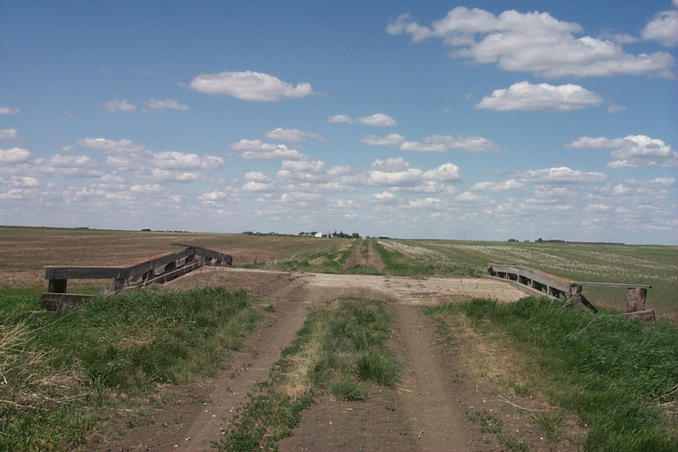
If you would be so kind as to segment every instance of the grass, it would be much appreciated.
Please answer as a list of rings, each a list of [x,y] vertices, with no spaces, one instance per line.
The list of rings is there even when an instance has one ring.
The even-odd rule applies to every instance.
[[[221,289],[204,289],[182,292],[156,291],[133,292],[94,300],[55,314],[34,316],[27,313],[38,302],[32,291],[5,291],[0,294],[0,382],[0,450],[63,450],[81,446],[94,429],[101,429],[107,418],[107,411],[120,403],[120,397],[128,400],[150,394],[157,384],[191,381],[196,375],[213,375],[220,368],[225,350],[237,349],[263,315],[248,294],[242,291],[232,292]]]
[[[246,406],[239,410],[224,440],[214,445],[220,449],[232,451],[274,450],[276,442],[290,435],[293,428],[298,423],[303,409],[309,406],[313,399],[321,394],[330,394],[339,399],[349,401],[364,400],[368,397],[370,385],[392,386],[399,380],[401,368],[388,348],[390,318],[381,302],[351,299],[334,301],[325,308],[311,312],[293,345],[282,352],[283,357],[272,370],[269,381],[259,385]]]
[[[504,335],[536,365],[536,370],[531,368],[530,384],[547,395],[552,402],[577,416],[589,429],[584,445],[585,449],[599,451],[678,450],[678,436],[676,410],[678,402],[678,328],[666,321],[660,321],[657,325],[649,327],[617,315],[602,313],[596,315],[571,305],[540,298],[526,298],[512,304],[500,305],[493,301],[481,300],[455,305],[430,308],[427,313],[436,316],[453,316],[462,313],[468,317],[475,329],[485,336]],[[562,416],[552,413],[535,419],[535,423],[548,435],[555,437],[561,434]]]

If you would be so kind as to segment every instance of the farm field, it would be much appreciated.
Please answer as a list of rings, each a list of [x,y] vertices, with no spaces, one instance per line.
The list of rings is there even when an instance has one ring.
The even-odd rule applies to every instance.
[[[318,239],[284,236],[0,227],[0,383],[0,434],[0,449],[45,450],[126,450],[138,446],[159,450],[404,450],[674,450],[678,445],[678,398],[674,386],[678,373],[678,328],[664,318],[650,328],[605,311],[595,315],[578,307],[526,296],[524,290],[484,275],[487,262],[514,262],[579,280],[650,282],[648,305],[669,317],[676,314],[676,247],[368,239]],[[208,247],[234,256],[234,268],[203,267],[157,288],[100,298],[54,314],[37,314],[39,294],[46,288],[42,265],[117,265],[177,249],[173,242]],[[76,290],[96,293],[104,281],[74,281]],[[598,306],[615,306],[615,293],[588,296]],[[669,302],[655,304],[655,289],[669,294]]]
[[[678,320],[678,247],[666,246],[543,243],[474,242],[434,240],[389,240],[321,239],[290,236],[263,236],[236,234],[87,230],[44,228],[0,227],[0,288],[41,288],[47,285],[41,268],[46,265],[123,265],[138,259],[178,249],[173,243],[186,243],[214,249],[233,255],[235,267],[262,268],[310,272],[409,275],[449,275],[480,276],[485,274],[488,262],[500,262],[520,264],[578,281],[619,282],[653,285],[648,292],[648,307],[668,317]],[[615,309],[623,309],[626,294],[624,289],[585,287],[584,294],[597,305]],[[101,285],[90,281],[74,281],[71,287]]]

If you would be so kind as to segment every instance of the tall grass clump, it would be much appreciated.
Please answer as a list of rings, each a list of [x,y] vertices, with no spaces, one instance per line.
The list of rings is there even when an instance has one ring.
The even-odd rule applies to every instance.
[[[292,429],[299,421],[302,412],[319,394],[330,394],[340,400],[353,401],[365,400],[368,396],[370,385],[393,386],[398,380],[402,368],[388,348],[390,317],[381,302],[349,299],[332,302],[325,308],[311,312],[293,345],[282,352],[283,357],[272,370],[270,380],[260,385],[244,408],[240,410],[224,440],[214,445],[221,449],[234,451],[275,449],[275,443],[291,434]]]
[[[204,289],[183,292],[147,290],[100,298],[54,314],[33,316],[27,313],[19,314],[15,308],[23,303],[16,301],[16,293],[10,299],[12,307],[0,315],[0,450],[64,450],[82,445],[90,432],[106,415],[106,409],[116,404],[116,395],[144,396],[159,383],[172,383],[189,381],[197,375],[212,375],[220,368],[225,350],[238,348],[263,314],[246,292],[233,292],[222,289]]]
[[[514,343],[534,356],[547,379],[546,390],[555,403],[576,414],[589,428],[585,446],[589,450],[629,451],[648,450],[678,450],[675,421],[678,398],[678,328],[668,322],[660,322],[653,326],[647,326],[619,315],[602,313],[595,315],[576,306],[543,298],[529,297],[512,304],[500,305],[493,301],[480,300],[462,304],[455,308],[470,317],[474,326],[481,331],[501,330],[507,333]]]

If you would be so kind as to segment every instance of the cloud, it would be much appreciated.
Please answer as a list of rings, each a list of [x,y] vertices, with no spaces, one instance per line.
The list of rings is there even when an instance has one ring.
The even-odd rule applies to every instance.
[[[394,199],[396,195],[393,193],[386,191],[380,193],[374,194],[374,197],[379,200],[390,200]]]
[[[269,193],[275,190],[273,184],[252,181],[248,181],[242,186],[242,190],[246,192],[265,193]]]
[[[410,167],[410,165],[404,158],[400,157],[395,157],[397,158],[378,159],[374,161],[371,165],[372,168],[377,170],[384,171],[401,171],[406,169]]]
[[[390,158],[385,160],[377,159],[372,164],[373,170],[368,172],[367,185],[409,187],[419,187],[423,189],[419,191],[436,191],[441,188],[435,183],[445,183],[456,182],[461,179],[461,171],[455,164],[449,163],[445,163],[433,169],[426,171],[416,168],[411,168],[408,162],[400,158]],[[426,189],[426,187],[432,188],[434,190]],[[429,187],[432,183],[434,187]]]
[[[284,160],[281,164],[281,168],[277,173],[278,178],[291,179],[301,181],[316,182],[326,180],[326,173],[323,161],[311,160],[299,161]]]
[[[374,146],[398,146],[403,143],[405,139],[402,135],[395,133],[380,137],[372,135],[363,137],[362,140],[365,143]]]
[[[288,148],[285,144],[274,144],[264,143],[259,139],[252,140],[243,139],[230,145],[231,149],[239,151],[242,158],[260,160],[305,160],[309,158],[295,149]]]
[[[143,102],[149,111],[154,112],[166,110],[177,110],[184,111],[188,110],[188,106],[180,103],[173,99],[169,99],[160,100],[151,98]]]
[[[328,118],[328,123],[345,123],[352,124],[359,123],[371,126],[392,126],[398,123],[391,117],[382,113],[376,113],[371,115],[354,119],[344,114],[335,115]]]
[[[70,178],[73,177],[99,177],[103,174],[96,169],[97,162],[89,156],[83,155],[68,155],[56,154],[46,158],[38,158],[30,162],[30,167],[29,171],[33,174],[39,174]]]
[[[673,47],[678,45],[678,11],[673,10],[661,11],[642,29],[642,39],[656,41],[667,47]]]
[[[364,117],[358,118],[357,121],[362,124],[373,126],[391,126],[396,125],[396,121],[391,117],[387,115],[381,113],[377,113],[372,115]]]
[[[498,150],[498,146],[490,140],[480,137],[471,136],[469,137],[444,135],[431,135],[420,142],[412,141],[405,141],[400,145],[400,149],[405,151],[424,152],[444,152],[456,149],[468,152],[481,152]]]
[[[317,134],[293,128],[293,129],[277,128],[270,131],[266,132],[265,136],[268,138],[277,140],[281,141],[292,142],[300,142],[305,141],[308,137],[316,140],[323,141],[324,139],[323,137]]]
[[[668,167],[678,165],[678,153],[672,150],[671,146],[660,139],[653,138],[643,135],[630,135],[625,137],[611,139],[603,137],[594,138],[588,137],[582,137],[565,145],[569,147],[579,149],[611,149],[610,155],[614,160],[606,165],[611,168],[621,168]]]
[[[264,174],[260,172],[246,172],[244,176],[245,181],[262,182],[270,182],[270,178]]]
[[[439,198],[431,197],[426,197],[428,198],[420,199],[410,200],[407,205],[408,208],[423,208],[427,209],[434,208],[439,206],[443,203]]]
[[[194,181],[198,179],[198,174],[194,172],[189,172],[171,171],[159,168],[144,168],[144,170],[140,172],[139,177],[157,182],[180,182],[182,183]]]
[[[137,108],[135,104],[131,103],[126,100],[111,100],[101,105],[104,109],[110,112],[115,112],[132,113],[136,112]]]
[[[461,172],[459,168],[455,165],[451,163],[445,163],[434,169],[427,171],[423,174],[424,179],[429,181],[444,182],[455,182],[461,180]]]
[[[35,177],[29,176],[12,176],[11,181],[12,185],[22,187],[28,187],[26,188],[36,187],[40,185],[39,181]]]
[[[30,159],[31,155],[30,151],[16,147],[6,149],[0,149],[0,163],[4,163],[13,164],[26,162]]]
[[[514,10],[507,10],[498,15],[477,8],[455,7],[444,18],[434,21],[430,27],[417,24],[409,15],[402,15],[387,26],[387,32],[393,35],[409,34],[414,42],[430,38],[441,39],[445,45],[451,48],[450,57],[465,59],[482,64],[495,64],[504,71],[530,72],[536,75],[548,77],[596,77],[626,74],[630,75],[649,74],[672,77],[671,69],[675,59],[667,52],[634,55],[625,52],[620,43],[608,39],[594,38],[590,36],[575,37],[584,30],[578,23],[560,21],[548,14],[537,12],[521,13]]]
[[[605,174],[598,172],[583,172],[579,170],[574,170],[567,167],[559,167],[555,168],[534,170],[529,170],[519,174],[517,178],[521,181],[537,184],[564,184],[587,183],[606,181],[607,177]]]
[[[16,137],[17,135],[17,130],[13,128],[8,128],[10,129],[0,129],[0,139],[12,139]]]
[[[342,114],[340,114],[329,117],[327,121],[330,123],[353,123],[354,121],[352,118],[346,115]]]
[[[374,170],[369,172],[368,177],[368,184],[373,185],[389,186],[410,185],[414,185],[422,180],[422,176],[423,172],[421,170],[413,168],[409,168],[401,171],[388,171]]]
[[[468,191],[465,191],[455,196],[455,200],[462,202],[477,202],[483,199],[479,196]]]
[[[10,115],[19,114],[21,110],[19,109],[21,108],[14,108],[10,107],[0,106],[0,115]]]
[[[151,162],[159,168],[166,169],[196,169],[200,168],[207,169],[215,169],[223,166],[223,160],[221,157],[209,155],[202,158],[196,154],[192,153],[185,153],[170,151],[166,152],[154,153]]]
[[[132,140],[126,139],[117,140],[112,140],[104,138],[86,138],[78,140],[78,144],[86,148],[97,151],[114,154],[130,154],[150,152],[141,145],[133,143]]]
[[[613,103],[608,106],[607,111],[609,113],[615,113],[625,111],[627,110],[627,107],[622,105],[618,105]]]
[[[522,189],[525,185],[515,179],[510,179],[503,182],[496,182],[486,181],[475,183],[469,190],[476,191],[503,192],[503,191],[516,190]]]
[[[229,196],[229,194],[225,192],[216,190],[215,191],[209,192],[204,193],[198,196],[198,199],[204,203],[209,205],[213,205],[217,201],[221,200]]]
[[[164,189],[162,185],[156,184],[135,184],[130,187],[130,191],[133,193],[140,193],[147,194],[162,193]]]
[[[524,81],[512,85],[506,89],[496,89],[490,96],[486,96],[473,108],[500,111],[569,111],[598,105],[603,101],[598,95],[578,85],[568,84],[556,86],[544,83],[534,85]]]
[[[310,83],[299,83],[295,86],[282,81],[276,77],[268,74],[250,71],[243,72],[225,72],[214,74],[201,74],[195,77],[190,83],[190,88],[206,94],[219,95],[227,95],[248,101],[267,102],[279,101],[285,98],[299,98],[314,94]]]

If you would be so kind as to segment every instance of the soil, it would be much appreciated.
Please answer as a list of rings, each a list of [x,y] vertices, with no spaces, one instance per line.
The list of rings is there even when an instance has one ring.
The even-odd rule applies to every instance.
[[[374,389],[367,402],[339,402],[328,396],[320,397],[304,414],[292,437],[279,442],[280,451],[323,450],[427,450],[433,451],[502,450],[496,435],[487,433],[468,415],[479,407],[489,407],[488,400],[502,406],[489,385],[479,385],[469,374],[454,348],[442,343],[433,320],[426,316],[420,307],[480,297],[510,302],[526,296],[524,292],[504,282],[485,278],[421,278],[297,273],[212,267],[200,269],[168,283],[166,287],[178,289],[212,286],[249,290],[274,305],[275,309],[255,334],[249,338],[244,350],[225,358],[225,368],[219,376],[191,384],[167,389],[163,406],[136,417],[135,428],[126,428],[130,421],[119,420],[116,428],[121,432],[90,444],[93,450],[206,450],[227,431],[236,408],[246,402],[248,393],[256,383],[266,380],[270,369],[279,358],[280,351],[291,344],[304,321],[308,309],[343,296],[384,300],[392,313],[392,347],[404,368],[403,380],[394,388]],[[522,419],[514,413],[509,415]]]

